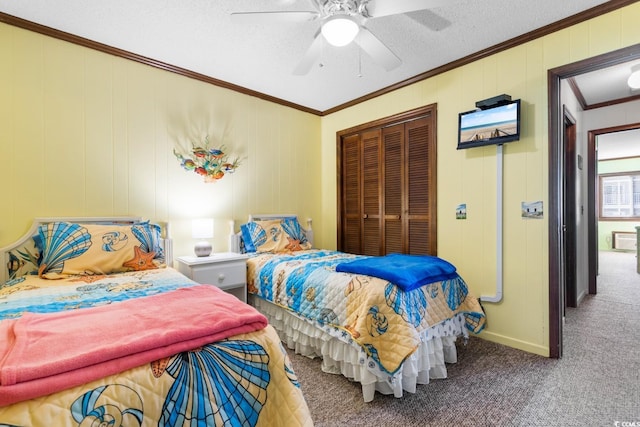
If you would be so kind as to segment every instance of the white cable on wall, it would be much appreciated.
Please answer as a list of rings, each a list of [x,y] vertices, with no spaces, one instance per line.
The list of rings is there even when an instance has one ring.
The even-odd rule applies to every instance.
[[[496,291],[494,296],[481,296],[480,299],[483,302],[499,303],[502,299],[503,289],[503,145],[497,145],[496,165],[497,169],[496,188],[496,198],[497,202],[496,209],[496,217],[497,221],[496,226]]]

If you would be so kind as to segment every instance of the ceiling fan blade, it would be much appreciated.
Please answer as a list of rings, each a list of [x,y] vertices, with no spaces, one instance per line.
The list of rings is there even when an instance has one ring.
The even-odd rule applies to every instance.
[[[293,72],[294,75],[303,75],[307,74],[313,65],[320,57],[322,52],[323,42],[323,38],[319,30],[313,41],[296,67]]]
[[[367,29],[362,27],[361,27],[358,35],[354,41],[376,62],[388,71],[389,71],[399,66],[402,62],[395,54],[374,35]]]
[[[371,0],[366,6],[366,10],[369,16],[373,18],[398,14],[406,13],[414,11],[428,9],[443,6],[451,5],[454,1],[450,0],[396,0],[392,1],[386,0]]]
[[[283,22],[294,23],[310,21],[319,18],[319,13],[316,11],[264,11],[260,12],[237,12],[231,13],[231,17],[237,20],[241,20],[244,22],[263,24],[268,21],[275,22]]]

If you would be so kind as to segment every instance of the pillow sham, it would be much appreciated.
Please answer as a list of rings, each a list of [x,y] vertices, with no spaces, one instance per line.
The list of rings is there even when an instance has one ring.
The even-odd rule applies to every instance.
[[[160,226],[144,222],[128,225],[116,225],[86,224],[63,222],[53,222],[41,225],[33,239],[40,253],[38,273],[40,277],[52,279],[81,274],[109,274],[128,271],[152,269],[164,266],[164,254],[161,246]]]
[[[241,235],[241,252],[246,253],[250,253],[257,252],[253,243],[252,233],[253,227],[252,222],[244,224],[240,225]]]
[[[11,280],[26,275],[33,275],[37,274],[38,269],[39,249],[37,248],[33,239],[28,239],[19,247],[8,252],[8,261],[6,267],[7,277]]]
[[[282,227],[287,234],[292,238],[300,243],[303,247],[303,249],[310,249],[311,245],[308,241],[306,235],[301,226],[297,218],[284,218],[281,223]]]
[[[241,232],[245,248],[247,252],[286,252],[310,249],[311,245],[308,241],[297,219],[293,218],[287,218],[283,219],[278,219],[262,221],[252,221],[241,226]]]

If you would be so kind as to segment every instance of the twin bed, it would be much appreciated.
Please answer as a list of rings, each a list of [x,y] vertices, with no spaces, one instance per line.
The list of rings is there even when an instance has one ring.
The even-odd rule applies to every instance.
[[[253,216],[230,241],[231,250],[248,253],[247,278],[250,306],[213,286],[197,284],[171,267],[173,255],[167,225],[146,223],[139,218],[95,218],[37,219],[24,237],[0,251],[0,425],[17,426],[123,425],[136,426],[213,425],[313,425],[308,408],[282,342],[302,355],[322,358],[322,369],[361,382],[364,401],[372,401],[376,391],[399,397],[434,378],[447,377],[446,363],[456,362],[456,339],[483,330],[485,317],[481,307],[451,264],[434,257],[366,257],[312,248],[312,227],[303,228],[294,215]],[[406,263],[417,260],[421,269],[408,269]]]
[[[310,414],[290,362],[278,336],[262,314],[214,286],[197,284],[171,268],[171,241],[159,225],[128,218],[90,218],[38,219],[23,238],[0,252],[0,425],[12,426],[77,425],[150,426],[201,425],[222,426],[313,425]]]
[[[301,355],[322,358],[322,370],[341,375],[361,383],[364,401],[372,401],[376,392],[402,397],[404,391],[415,392],[417,384],[427,384],[431,379],[447,377],[446,363],[455,363],[457,356],[455,343],[458,337],[468,338],[468,332],[479,333],[485,325],[485,315],[477,299],[470,295],[466,284],[451,264],[437,257],[393,255],[382,257],[366,257],[333,251],[313,249],[313,236],[310,220],[305,230],[294,215],[252,215],[232,240],[231,247],[249,254],[247,277],[250,303],[265,315],[287,345]]]

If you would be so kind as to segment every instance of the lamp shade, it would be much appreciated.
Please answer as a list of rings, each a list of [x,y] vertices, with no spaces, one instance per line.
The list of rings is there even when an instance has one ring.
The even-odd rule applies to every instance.
[[[213,237],[213,219],[196,219],[192,221],[192,237],[198,239],[207,239]]]
[[[351,16],[339,14],[329,17],[322,26],[321,32],[325,38],[331,45],[341,47],[339,46],[344,46],[352,42],[359,32],[359,26]]]
[[[633,89],[640,89],[640,64],[635,64],[631,69],[632,72],[627,81],[629,87]]]
[[[199,257],[210,256],[212,249],[211,243],[203,239],[208,239],[213,238],[213,219],[196,219],[192,221],[192,237],[195,239],[201,239],[194,245],[194,253]]]

